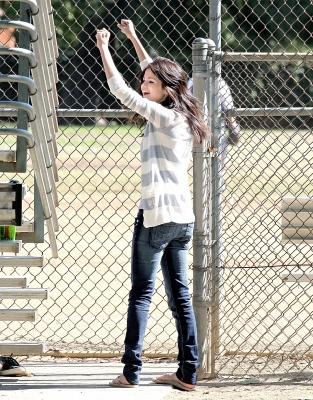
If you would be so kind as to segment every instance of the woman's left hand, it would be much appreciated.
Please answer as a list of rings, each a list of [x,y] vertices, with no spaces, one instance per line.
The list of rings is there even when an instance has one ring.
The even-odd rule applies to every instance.
[[[120,24],[118,24],[118,28],[130,39],[136,36],[135,29],[132,21],[130,20],[128,20],[122,19]]]
[[[103,29],[97,30],[96,37],[97,43],[97,47],[100,49],[103,45],[108,46],[109,42],[110,34],[110,32],[104,28]]]

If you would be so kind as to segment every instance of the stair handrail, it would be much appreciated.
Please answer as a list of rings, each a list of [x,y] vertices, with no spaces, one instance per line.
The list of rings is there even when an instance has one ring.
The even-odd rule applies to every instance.
[[[56,205],[54,202],[52,183],[47,169],[46,168],[44,156],[42,148],[42,144],[39,136],[37,131],[41,128],[37,126],[39,122],[34,109],[30,104],[17,101],[0,101],[0,108],[7,108],[11,109],[13,108],[20,109],[26,112],[28,117],[28,121],[32,130],[33,136],[37,143],[37,161],[39,166],[42,179],[44,183],[45,190],[51,210],[53,223],[55,232],[59,230],[59,226],[56,211],[55,209]]]
[[[19,75],[5,74],[0,74],[0,82],[15,82],[25,84],[28,86],[29,95],[32,96],[33,104],[34,108],[37,112],[38,116],[42,115],[42,111],[43,105],[41,100],[38,96],[38,89],[33,79]],[[54,185],[55,179],[54,169],[56,169],[56,165],[53,158],[51,158],[51,153],[52,145],[51,141],[45,140],[40,140],[42,147],[44,155],[45,160],[45,164],[48,172],[51,183],[53,194],[55,207],[59,205],[58,200],[57,190],[55,184]],[[38,136],[40,131],[45,130],[44,119],[40,119],[42,126],[37,126],[38,132]],[[48,145],[48,144],[50,144],[50,149]]]
[[[4,47],[0,47],[0,56],[5,55],[12,55],[20,57],[21,56],[25,57],[28,59],[30,68],[36,68],[38,64],[38,63],[37,59],[33,51],[27,49],[19,48]]]
[[[29,32],[31,42],[34,42],[38,40],[38,36],[37,31],[33,24],[27,22],[21,21],[4,20],[0,20],[0,29],[14,28],[15,29],[23,29]]]
[[[56,238],[53,226],[52,217],[53,213],[51,211],[49,204],[49,200],[46,191],[43,178],[41,173],[42,169],[39,164],[38,147],[35,142],[34,137],[29,131],[21,129],[15,128],[0,128],[0,135],[10,136],[11,135],[20,136],[26,139],[28,148],[32,162],[38,186],[38,188],[41,197],[44,215],[46,221],[49,238],[51,249],[52,257],[57,258],[58,256],[58,251],[57,247]]]

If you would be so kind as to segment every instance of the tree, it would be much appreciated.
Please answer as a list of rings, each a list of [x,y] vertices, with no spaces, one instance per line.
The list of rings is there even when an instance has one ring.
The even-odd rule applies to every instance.
[[[140,2],[133,0],[103,0],[82,0],[70,1],[52,0],[55,11],[55,22],[60,50],[60,93],[66,107],[108,107],[117,106],[106,87],[102,85],[101,61],[94,42],[95,27],[108,27],[112,33],[111,47],[120,72],[131,85],[135,86],[135,76],[139,68],[135,57],[135,53],[129,42],[119,31],[116,25],[121,18],[128,18],[132,19],[150,54],[164,56],[178,61],[190,76],[192,67],[191,52],[192,42],[197,37],[207,37],[209,33],[209,2],[205,0],[168,1],[164,0],[145,0]],[[313,3],[309,0],[298,2],[286,0],[282,3],[278,0],[222,0],[222,49],[231,49],[236,52],[249,51],[276,51],[308,51],[313,47],[312,26]],[[310,72],[307,66],[294,70],[288,81],[292,86],[291,79],[299,83],[292,88],[295,95],[285,94],[281,91],[279,82],[285,75],[284,66],[280,72],[280,79],[276,79],[274,84],[267,86],[269,102],[273,100],[272,90],[284,97],[286,104],[306,104],[309,99],[305,87],[307,81],[303,75]],[[245,99],[247,106],[255,101],[266,85],[263,66],[259,70],[256,80],[260,83],[259,89],[246,81],[242,81],[246,87]],[[230,76],[236,76],[237,69],[224,65],[224,71]],[[246,66],[241,79],[254,72],[252,66]]]

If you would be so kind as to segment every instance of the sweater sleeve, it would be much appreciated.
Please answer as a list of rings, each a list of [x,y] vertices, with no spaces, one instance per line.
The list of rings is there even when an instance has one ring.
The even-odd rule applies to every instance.
[[[142,71],[146,68],[147,68],[149,64],[153,61],[151,58],[148,58],[146,59],[141,62],[140,61],[140,66]]]
[[[157,127],[163,129],[182,120],[182,115],[172,110],[168,109],[157,103],[144,98],[138,93],[127,85],[121,75],[117,74],[107,80],[111,93],[121,101],[125,106],[141,115],[148,121]]]

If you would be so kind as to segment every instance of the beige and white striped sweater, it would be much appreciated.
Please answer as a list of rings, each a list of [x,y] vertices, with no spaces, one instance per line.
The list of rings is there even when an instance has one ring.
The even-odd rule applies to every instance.
[[[194,216],[191,199],[187,173],[193,142],[188,123],[183,115],[175,111],[168,109],[157,103],[144,98],[128,86],[120,75],[115,75],[108,80],[110,90],[125,106],[141,115],[148,121],[142,138],[141,147],[141,197],[139,208],[144,209],[144,226],[148,228],[169,222],[182,223],[189,223],[194,221]]]

